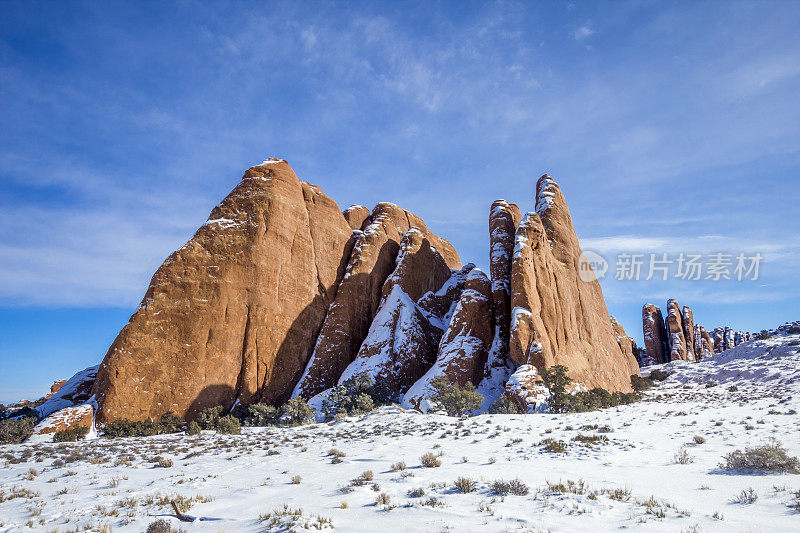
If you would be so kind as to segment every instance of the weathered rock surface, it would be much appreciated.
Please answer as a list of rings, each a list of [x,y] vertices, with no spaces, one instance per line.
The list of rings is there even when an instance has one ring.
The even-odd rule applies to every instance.
[[[413,227],[403,236],[395,268],[384,284],[380,308],[356,357],[346,368],[339,378],[340,383],[358,374],[366,373],[398,393],[404,392],[414,383],[421,378],[436,361],[438,344],[443,332],[436,320],[432,321],[427,313],[418,306],[417,302],[425,293],[438,291],[449,277],[450,269],[442,256],[431,244],[427,236],[417,227]]]
[[[512,317],[510,331],[510,358],[520,365],[531,364],[540,369],[560,364],[568,367],[570,376],[579,384],[590,388],[599,387],[614,391],[631,391],[630,376],[638,373],[638,366],[634,357],[624,355],[617,341],[600,286],[596,279],[589,282],[582,281],[578,275],[581,252],[570,214],[560,188],[549,176],[545,175],[537,182],[536,213],[527,213],[517,227],[511,277],[511,295]]]
[[[687,355],[687,344],[684,336],[682,318],[680,307],[674,299],[670,299],[667,303],[667,325],[669,345],[669,357],[670,361],[679,360],[688,360]]]
[[[549,397],[549,392],[542,380],[535,365],[529,364],[525,364],[518,367],[505,384],[504,394],[512,401],[518,405],[524,412],[533,412],[544,401]]]
[[[484,398],[484,411],[504,393],[506,382],[518,365],[511,360],[509,353],[509,344],[511,309],[510,284],[511,278],[511,269],[516,229],[521,219],[520,210],[516,205],[503,200],[497,200],[491,206],[489,218],[490,248],[490,270],[492,294],[492,306],[495,324],[493,342],[488,355],[483,378],[478,385],[478,391]]]
[[[635,360],[634,350],[635,340],[627,335],[623,327],[613,315],[610,318],[614,334],[618,344],[625,358],[633,357]]]
[[[643,306],[642,314],[643,320],[643,333],[646,353],[648,360],[652,361],[652,364],[661,364],[669,362],[667,332],[661,310],[658,306],[648,303]]]
[[[471,383],[476,386],[483,377],[488,354],[492,344],[493,336],[491,283],[486,275],[478,269],[472,268],[467,276],[465,285],[450,319],[446,330],[439,343],[436,361],[424,375],[408,389],[403,399],[403,406],[427,412],[430,408],[428,400],[434,391],[431,386],[431,382],[441,375],[460,385]]]
[[[309,398],[335,385],[345,369],[355,358],[368,333],[381,301],[392,290],[383,291],[386,280],[395,269],[401,239],[412,228],[416,228],[427,241],[429,249],[435,249],[448,269],[459,269],[461,265],[457,252],[449,242],[433,234],[419,217],[391,203],[380,203],[374,209],[363,231],[356,234],[354,247],[350,256],[344,277],[339,285],[335,299],[327,314],[311,358],[292,395]],[[413,282],[407,281],[413,297],[421,296],[419,288],[410,287]]]
[[[694,345],[695,329],[693,314],[691,310],[688,306],[683,306],[681,316],[682,319],[683,333],[686,345],[686,360],[691,361],[695,361],[696,359],[695,349]]]
[[[155,418],[168,411],[190,418],[206,407],[258,401],[275,402],[288,398],[310,355],[317,335],[335,294],[350,252],[352,231],[336,203],[315,186],[299,180],[285,161],[272,159],[250,168],[236,187],[215,209],[190,241],[163,263],[152,279],[141,305],[111,346],[99,370],[94,390],[99,406],[98,419],[107,421],[122,417],[133,419]]]
[[[364,222],[370,217],[370,212],[367,207],[360,205],[352,205],[346,209],[343,213],[344,218],[353,230],[363,230]]]

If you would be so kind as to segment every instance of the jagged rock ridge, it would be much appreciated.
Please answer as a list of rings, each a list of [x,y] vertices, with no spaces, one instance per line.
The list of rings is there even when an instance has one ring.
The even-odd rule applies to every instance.
[[[272,158],[249,169],[188,243],[170,256],[154,275],[141,305],[115,340],[99,368],[92,389],[98,420],[105,422],[119,418],[153,419],[168,411],[190,419],[205,407],[257,402],[280,403],[293,396],[319,400],[330,388],[366,371],[389,386],[408,408],[428,409],[432,380],[441,375],[463,384],[472,382],[485,397],[484,410],[504,393],[531,405],[541,396],[540,370],[553,365],[566,364],[578,387],[630,391],[630,375],[638,372],[631,341],[620,324],[609,316],[598,281],[583,282],[578,275],[581,250],[561,188],[546,174],[536,184],[535,210],[522,217],[517,206],[501,199],[493,203],[489,215],[491,252],[489,277],[471,264],[463,267],[454,246],[429,230],[420,218],[392,203],[380,203],[371,211],[357,204],[343,211],[317,187],[299,180],[285,161]]]

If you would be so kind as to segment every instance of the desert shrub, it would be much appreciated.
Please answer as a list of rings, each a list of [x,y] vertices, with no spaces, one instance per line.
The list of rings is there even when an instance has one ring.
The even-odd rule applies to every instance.
[[[377,506],[385,505],[389,505],[391,498],[387,493],[383,492],[377,497],[376,502],[375,502]]]
[[[739,494],[733,497],[731,501],[732,503],[748,505],[754,503],[758,500],[758,496],[754,489],[751,486],[750,488],[742,490]]]
[[[158,421],[161,427],[160,433],[174,433],[182,431],[185,423],[184,420],[170,411],[161,416]]]
[[[162,457],[158,456],[160,457],[157,457],[155,463],[160,467],[165,468],[169,468],[173,466],[173,462],[172,459]]]
[[[327,420],[343,416],[359,416],[370,412],[378,406],[387,404],[396,399],[396,396],[386,384],[380,381],[376,381],[369,373],[360,373],[353,376],[340,385],[331,390],[323,402],[321,410]]]
[[[158,421],[132,421],[125,419],[118,419],[102,427],[101,436],[108,438],[149,436],[172,433],[182,431],[184,421],[172,413],[168,412],[161,416]]]
[[[640,396],[636,393],[625,393],[616,391],[612,393],[599,387],[586,391],[579,391],[572,394],[567,392],[567,388],[573,380],[567,376],[568,368],[562,365],[556,365],[542,371],[542,378],[550,393],[548,402],[550,410],[557,413],[578,412],[584,412],[621,405],[629,404],[639,400]]]
[[[760,332],[754,334],[753,337],[756,340],[764,340],[770,337],[771,336],[769,331],[765,330],[761,330]]]
[[[500,496],[506,496],[510,494],[522,496],[529,494],[529,487],[518,479],[507,481],[500,479],[491,483],[490,488],[494,493]]]
[[[551,453],[565,453],[567,450],[567,445],[564,441],[557,440],[550,438],[546,438],[539,442],[539,445],[542,446],[544,451]]]
[[[681,448],[673,457],[673,462],[676,464],[681,464],[683,465],[692,463],[695,460],[690,456],[685,448]]]
[[[722,470],[755,473],[773,474],[778,473],[800,474],[800,462],[797,457],[790,457],[779,441],[774,441],[769,444],[741,450],[736,450],[724,456],[723,461],[719,466]]]
[[[277,425],[280,419],[281,411],[276,407],[263,403],[258,403],[244,406],[238,406],[232,414],[238,418],[244,426],[253,427],[261,427]]]
[[[84,438],[89,433],[89,427],[79,426],[72,428],[64,429],[56,432],[53,437],[53,442],[75,442]]]
[[[406,463],[402,461],[392,463],[391,467],[391,471],[404,471],[406,468]]]
[[[479,408],[483,402],[483,396],[477,392],[475,386],[469,381],[463,386],[451,381],[445,376],[440,376],[431,381],[431,386],[434,391],[430,399],[437,408],[442,409],[450,416],[460,416],[465,415]]]
[[[18,419],[8,419],[0,420],[0,443],[5,444],[17,444],[22,442],[30,436],[38,419],[34,417],[27,417]]]
[[[419,487],[419,488],[410,489],[407,493],[409,497],[413,498],[417,498],[421,497],[425,495],[425,491],[424,488]]]
[[[289,425],[296,425],[303,424],[313,419],[314,415],[314,411],[306,402],[303,398],[298,397],[290,399],[281,409],[282,413],[280,421]]]
[[[146,529],[146,533],[177,533],[181,530],[173,529],[169,521],[162,518],[150,523]]]
[[[199,424],[195,421],[191,421],[188,425],[187,430],[187,434],[190,435],[200,435],[201,433],[201,429]]]
[[[496,414],[525,414],[526,412],[525,408],[504,394],[489,407],[489,413]]]
[[[219,433],[224,434],[240,434],[241,430],[241,424],[238,418],[231,415],[226,415],[228,416],[221,417],[217,420],[216,425],[214,429]]]
[[[300,475],[296,475],[291,478],[291,483],[294,484],[300,484],[302,480],[302,478]]]
[[[428,468],[438,467],[441,466],[441,461],[436,455],[431,452],[427,452],[420,457],[421,464],[425,467]]]
[[[706,441],[705,437],[699,435],[695,435],[693,439],[694,443],[699,445],[705,443]]]
[[[661,369],[654,369],[648,374],[648,379],[655,381],[663,381],[667,379],[671,375],[672,374],[668,372]]]
[[[632,387],[634,391],[639,392],[644,391],[650,389],[654,385],[654,381],[649,378],[645,378],[639,375],[635,374],[630,377]]]
[[[202,410],[197,417],[196,421],[201,428],[207,430],[215,430],[217,423],[223,414],[224,408],[221,404],[220,406],[210,407]]]
[[[476,483],[473,479],[466,477],[461,477],[457,478],[453,485],[454,489],[462,493],[467,493],[474,492],[476,488]]]

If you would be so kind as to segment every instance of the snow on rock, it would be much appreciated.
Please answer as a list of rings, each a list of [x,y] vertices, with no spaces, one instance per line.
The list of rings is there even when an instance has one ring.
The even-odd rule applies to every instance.
[[[439,344],[436,362],[421,378],[408,389],[402,401],[404,407],[417,409],[427,413],[431,409],[428,400],[433,393],[431,382],[439,376],[444,376],[453,382],[463,385],[470,383],[476,384],[482,378],[489,348],[492,343],[493,326],[491,322],[491,283],[486,275],[477,268],[472,268],[467,276],[466,281],[446,330]]]
[[[58,391],[42,404],[35,408],[38,413],[40,418],[45,418],[60,410],[87,402],[91,396],[91,392],[98,371],[99,365],[95,365],[87,368],[77,373],[58,389]]]
[[[534,365],[520,365],[510,377],[505,385],[505,394],[523,408],[525,412],[531,413],[536,411],[543,412],[547,407],[546,401],[549,396],[549,390],[544,385]]]
[[[53,413],[48,416],[34,427],[33,433],[26,442],[33,443],[51,442],[54,434],[59,431],[79,427],[85,427],[90,430],[90,434],[94,429],[94,407],[89,404],[83,404],[64,408]]]

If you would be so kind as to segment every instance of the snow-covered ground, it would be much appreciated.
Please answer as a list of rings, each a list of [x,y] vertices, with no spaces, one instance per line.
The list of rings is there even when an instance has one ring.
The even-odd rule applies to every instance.
[[[188,531],[272,531],[282,523],[354,531],[602,531],[621,528],[639,531],[800,531],[800,513],[788,507],[800,487],[800,475],[756,475],[724,473],[717,468],[725,453],[778,439],[794,457],[800,455],[800,334],[748,343],[700,363],[671,363],[662,367],[676,373],[636,404],[582,414],[482,415],[464,420],[385,407],[363,418],[291,428],[246,428],[241,436],[225,436],[207,432],[197,438],[179,435],[113,440],[98,439],[75,444],[24,444],[0,448],[0,530],[75,531],[90,525],[121,531],[142,531],[159,516]],[[489,486],[497,479],[518,479],[530,488],[528,495],[495,495]],[[189,514],[206,519],[187,524],[177,521],[167,501],[177,496],[192,500]],[[549,453],[540,443],[547,438],[566,442],[566,453]],[[471,477],[476,483],[474,492],[462,493],[453,487],[458,477]],[[731,503],[734,496],[751,487],[759,499],[751,504]],[[428,451],[439,456],[441,467],[421,467],[420,457]],[[678,464],[674,458],[683,448],[692,462]],[[284,504],[303,513],[292,518],[282,511]],[[366,471],[371,471],[371,480],[350,485]],[[340,460],[329,454],[333,448],[345,454]],[[412,489],[423,489],[424,496],[411,497]],[[382,493],[389,497],[384,504],[375,504]],[[404,471],[391,466],[404,461]]]

